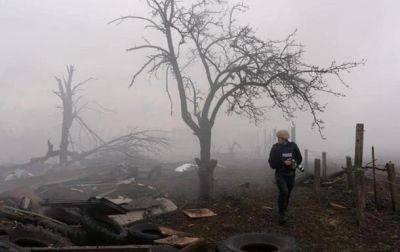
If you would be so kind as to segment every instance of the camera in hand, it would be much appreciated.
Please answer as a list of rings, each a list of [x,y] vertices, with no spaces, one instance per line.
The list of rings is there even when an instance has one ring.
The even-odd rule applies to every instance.
[[[298,165],[296,161],[294,160],[292,160],[292,169],[295,169],[293,170],[297,169],[302,172],[304,172],[305,169],[304,168],[302,165]]]

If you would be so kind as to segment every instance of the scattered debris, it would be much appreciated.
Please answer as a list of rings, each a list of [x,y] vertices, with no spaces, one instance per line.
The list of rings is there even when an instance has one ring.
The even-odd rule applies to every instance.
[[[106,197],[106,199],[107,199],[115,204],[120,205],[128,204],[132,202],[133,200],[131,198],[120,196],[116,197],[118,198],[110,198]]]
[[[152,190],[156,190],[156,188],[152,186],[147,186],[148,189]]]
[[[80,189],[74,188],[70,188],[71,191],[76,191],[82,193],[84,193],[84,191]]]
[[[114,203],[106,198],[96,198],[92,197],[87,200],[45,200],[42,204],[43,206],[54,207],[70,208],[91,209],[95,210],[99,214],[106,215],[110,215],[123,214],[127,213],[127,210],[119,205]]]
[[[215,213],[209,209],[204,208],[202,209],[187,209],[182,211],[189,217],[194,219],[199,218],[206,218],[216,216],[216,213]]]
[[[345,209],[346,209],[348,208],[340,204],[332,202],[329,202],[329,204],[332,208],[340,210]]]
[[[6,176],[4,180],[6,181],[10,181],[20,179],[32,177],[35,175],[23,169],[20,169],[18,168]]]
[[[125,180],[124,180],[117,183],[117,185],[126,184],[130,184],[136,181],[136,179],[134,178],[130,178]]]
[[[4,204],[12,207],[25,209],[26,210],[30,210],[37,211],[40,207],[40,202],[41,200],[39,196],[29,188],[20,187],[13,190],[5,192],[0,195],[1,200],[4,201]],[[30,203],[28,209],[21,205],[24,198],[25,198],[29,199]]]
[[[169,245],[182,248],[199,242],[202,240],[200,238],[192,237],[182,237],[175,235],[169,237],[161,239],[155,241],[155,243],[160,244]]]
[[[263,206],[262,209],[269,210],[273,210],[273,208],[268,206]]]
[[[191,163],[188,163],[184,164],[176,168],[175,171],[181,173],[189,171],[193,171],[193,170],[197,169],[198,166],[195,164]]]
[[[198,169],[198,165],[193,163],[185,163],[180,166],[176,168],[175,167],[175,172],[181,173],[186,172],[193,171],[197,169]],[[217,164],[216,167],[221,168],[227,168],[223,165]]]
[[[170,236],[174,236],[172,235],[179,236],[188,236],[188,234],[184,232],[179,231],[166,227],[160,226],[159,229],[163,235]]]
[[[31,210],[32,208],[32,202],[30,198],[24,196],[24,198],[23,196],[20,202],[19,207],[19,208],[25,210]]]
[[[128,213],[116,215],[111,215],[110,217],[121,226],[126,226],[138,221],[142,220],[150,216],[155,216],[175,211],[179,208],[170,200],[165,198],[158,198],[154,200],[158,202],[157,206],[152,206],[145,209],[141,207],[134,209],[135,206],[130,206],[130,204],[124,206],[125,209],[132,209]]]

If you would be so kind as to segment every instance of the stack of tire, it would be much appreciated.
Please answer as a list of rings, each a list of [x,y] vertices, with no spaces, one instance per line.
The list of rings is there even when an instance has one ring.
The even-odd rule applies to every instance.
[[[37,226],[29,224],[15,223],[13,226],[2,227],[1,232],[3,235],[8,237],[4,240],[8,240],[8,244],[12,244],[15,250],[18,247],[61,247],[68,246],[72,245],[71,241],[67,238],[51,230],[45,228],[41,226]]]
[[[60,225],[56,222],[43,220],[34,223],[28,222],[13,222],[13,225],[0,227],[0,236],[5,236],[9,243],[17,245],[21,247],[62,247],[76,245],[115,245],[138,244],[153,244],[154,240],[165,238],[157,225],[145,223],[136,224],[128,228],[123,228],[108,216],[96,214],[95,212],[91,211],[75,209],[59,209],[48,216],[61,221]]]

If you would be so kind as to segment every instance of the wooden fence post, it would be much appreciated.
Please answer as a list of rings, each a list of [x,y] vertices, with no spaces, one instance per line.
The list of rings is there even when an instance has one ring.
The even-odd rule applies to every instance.
[[[327,178],[327,154],[326,152],[322,152],[322,165],[323,177],[325,181]]]
[[[356,169],[362,167],[363,152],[364,134],[364,124],[357,124],[356,127],[356,134],[355,151],[354,166]]]
[[[317,196],[319,196],[320,192],[321,180],[321,160],[319,159],[315,159],[314,168],[314,191]]]
[[[346,159],[346,165],[347,183],[347,187],[349,191],[350,189],[353,194],[354,190],[354,175],[353,170],[351,157],[347,156]]]
[[[376,176],[376,172],[375,155],[375,150],[373,145],[372,148],[372,161],[373,177],[373,183],[374,195],[374,199],[375,207],[377,210],[378,206],[377,191]]]
[[[354,171],[355,189],[355,202],[357,215],[357,219],[360,226],[364,225],[365,221],[365,204],[366,206],[364,187],[364,171],[359,168]]]
[[[355,155],[354,162],[354,174],[355,204],[357,213],[357,217],[359,225],[363,225],[365,222],[365,193],[364,176],[364,172],[362,168],[363,153],[364,135],[364,124],[359,123],[356,126]]]
[[[305,171],[308,171],[309,167],[308,153],[308,149],[305,149],[304,152],[304,167]]]
[[[389,163],[387,166],[388,179],[389,189],[391,197],[392,207],[393,211],[396,211],[396,201],[397,197],[396,192],[396,175],[395,168],[393,163]]]

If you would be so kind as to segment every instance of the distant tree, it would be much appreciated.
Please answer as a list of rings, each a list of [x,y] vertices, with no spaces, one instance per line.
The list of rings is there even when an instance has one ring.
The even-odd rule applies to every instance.
[[[137,153],[145,151],[154,153],[158,151],[167,144],[167,139],[158,135],[160,134],[153,131],[144,130],[131,132],[124,135],[118,136],[106,141],[101,137],[92,129],[88,125],[81,116],[80,112],[85,109],[89,109],[88,103],[81,103],[82,96],[81,92],[83,86],[94,78],[89,78],[81,82],[74,82],[75,67],[71,65],[66,67],[67,73],[67,77],[55,77],[57,84],[58,90],[53,92],[61,99],[62,121],[60,149],[56,151],[50,141],[48,141],[48,153],[43,157],[34,159],[34,161],[44,161],[58,154],[60,166],[66,166],[72,162],[81,160],[91,155],[105,153],[120,153],[133,158]],[[89,137],[96,141],[96,146],[91,149],[79,152],[69,150],[69,145],[73,143],[71,135],[71,128],[74,122],[84,129]]]
[[[85,107],[83,106],[79,106],[78,104],[81,98],[79,91],[82,86],[92,79],[92,77],[82,82],[74,83],[73,76],[74,78],[75,67],[71,65],[66,66],[67,72],[67,77],[55,77],[57,82],[57,86],[58,90],[53,92],[61,99],[62,103],[61,109],[63,113],[62,118],[62,122],[61,137],[59,153],[59,162],[61,166],[65,166],[68,162],[69,153],[68,150],[71,138],[70,131],[74,120],[76,120],[82,124],[86,128],[91,131],[79,116],[79,111]]]
[[[336,76],[344,85],[339,73],[356,67],[360,62],[351,62],[339,64],[332,62],[327,68],[305,63],[302,58],[303,54],[303,46],[296,42],[293,34],[282,40],[266,40],[257,36],[253,28],[247,25],[243,26],[234,18],[238,12],[243,12],[248,8],[242,4],[230,5],[225,1],[217,0],[182,1],[174,0],[145,0],[152,14],[147,17],[130,15],[121,17],[111,22],[121,23],[126,20],[143,21],[146,28],[158,32],[162,39],[154,43],[146,39],[144,44],[127,49],[127,51],[149,50],[149,54],[146,63],[133,74],[131,86],[140,74],[146,71],[151,75],[156,75],[161,70],[166,71],[166,90],[170,98],[168,82],[170,72],[174,77],[180,100],[180,113],[183,120],[191,129],[200,141],[200,157],[195,159],[199,167],[198,171],[200,188],[199,195],[201,199],[209,199],[213,186],[214,172],[217,162],[211,159],[210,151],[213,127],[220,110],[225,103],[227,112],[247,116],[253,121],[258,121],[263,117],[266,107],[261,106],[259,100],[268,99],[267,108],[279,108],[286,118],[291,118],[296,110],[309,111],[313,117],[314,124],[321,130],[322,123],[318,115],[325,107],[316,100],[316,93],[327,93],[337,96],[343,95],[329,88],[325,76],[330,75]],[[195,78],[199,72],[204,73],[205,81]]]
[[[47,151],[45,155],[38,157],[33,157],[27,162],[10,166],[10,168],[20,168],[24,169],[29,168],[35,164],[44,163],[50,159],[55,158],[59,158],[59,163],[61,167],[65,167],[75,162],[82,161],[91,156],[110,154],[121,154],[129,158],[135,159],[139,155],[151,153],[156,154],[163,150],[168,144],[168,139],[162,136],[163,132],[159,131],[141,130],[132,131],[128,133],[106,140],[101,137],[92,129],[88,125],[80,115],[81,111],[86,109],[95,110],[87,105],[90,103],[82,103],[82,88],[87,83],[94,78],[89,78],[81,82],[74,82],[74,75],[76,70],[74,66],[68,65],[66,68],[67,72],[66,76],[55,77],[57,84],[57,90],[53,91],[62,101],[60,108],[62,111],[62,123],[60,141],[60,146],[56,150],[50,140],[47,141]],[[80,141],[80,138],[73,141],[71,134],[71,129],[75,123],[86,133],[88,138],[95,141],[95,146],[85,150],[75,150],[74,145]],[[104,108],[99,105],[102,110]]]

